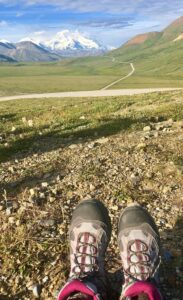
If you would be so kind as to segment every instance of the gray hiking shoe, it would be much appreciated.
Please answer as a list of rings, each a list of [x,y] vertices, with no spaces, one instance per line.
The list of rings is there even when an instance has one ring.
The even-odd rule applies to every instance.
[[[133,284],[141,281],[146,282],[155,282],[160,263],[160,239],[157,227],[153,219],[146,209],[137,204],[133,204],[125,209],[122,213],[120,217],[118,231],[118,240],[120,252],[121,257],[124,271],[125,281],[122,294],[122,298],[129,294],[127,291]]]
[[[96,286],[98,290],[105,289],[106,280],[104,266],[104,262],[105,252],[109,242],[111,234],[111,222],[106,208],[103,203],[97,200],[91,199],[93,200],[85,200],[79,203],[75,210],[74,210],[71,222],[69,234],[70,242],[70,262],[71,264],[70,279],[77,279],[81,280],[85,282],[92,282]]]

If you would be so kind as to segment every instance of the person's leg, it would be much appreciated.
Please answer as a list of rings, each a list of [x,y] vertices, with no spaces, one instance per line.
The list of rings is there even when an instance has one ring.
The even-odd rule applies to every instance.
[[[125,281],[122,292],[121,299],[129,299],[137,300],[141,299],[146,300],[161,300],[162,296],[156,286],[156,280],[160,262],[160,239],[158,230],[152,217],[144,208],[137,204],[133,204],[126,208],[122,213],[119,220],[118,237],[119,248],[123,266]]]
[[[70,250],[70,262],[71,266],[69,280],[59,293],[58,300],[84,299],[89,300],[106,299],[106,295],[107,287],[104,266],[104,260],[105,252],[109,242],[111,234],[111,224],[107,209],[99,200],[87,200],[79,203],[79,204],[74,211],[71,222],[69,234]]]

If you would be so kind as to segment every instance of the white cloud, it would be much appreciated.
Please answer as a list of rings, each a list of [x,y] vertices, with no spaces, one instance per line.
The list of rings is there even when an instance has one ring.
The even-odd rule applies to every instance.
[[[46,33],[46,31],[37,31],[33,33],[33,35],[38,36],[42,35]]]
[[[6,21],[2,20],[0,22],[0,27],[3,27],[8,25],[8,23]]]
[[[22,12],[17,12],[16,15],[16,17],[20,17],[24,15],[24,13]]]
[[[144,12],[152,14],[156,12],[159,14],[163,13],[164,15],[168,11],[176,12],[180,11],[183,7],[182,0],[147,0],[127,0],[129,1],[123,0],[99,0],[95,2],[95,4],[93,0],[61,0],[51,0],[53,1],[47,0],[0,0],[0,3],[5,4],[11,6],[16,5],[33,6],[37,4],[42,5],[46,4],[47,5],[55,6],[62,10],[71,10],[77,12],[98,12],[121,13],[126,13],[130,12],[135,13],[139,10],[141,10],[142,15]]]

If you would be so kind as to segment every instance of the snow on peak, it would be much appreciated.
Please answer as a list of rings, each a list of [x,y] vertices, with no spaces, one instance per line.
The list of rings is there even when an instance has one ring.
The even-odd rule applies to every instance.
[[[31,37],[26,37],[20,40],[19,42],[30,42],[37,45],[38,46],[43,48],[48,51],[50,51],[54,53],[60,54],[68,52],[87,51],[85,52],[92,51],[103,51],[105,48],[100,45],[96,42],[82,34],[78,31],[63,30],[55,34],[51,39],[41,38],[35,37],[34,35]]]
[[[32,38],[27,37],[22,39],[18,42],[30,42],[37,45],[40,45],[40,41],[36,39],[32,39]]]
[[[4,44],[11,44],[11,42],[7,40],[3,39],[0,39],[0,42]]]
[[[77,31],[72,32],[68,30],[63,30],[65,31],[58,32],[55,36],[55,37],[48,41],[45,41],[44,44],[45,46],[53,51],[72,50],[90,50],[94,49],[96,50],[100,49],[100,46],[94,41],[88,38],[87,38]]]

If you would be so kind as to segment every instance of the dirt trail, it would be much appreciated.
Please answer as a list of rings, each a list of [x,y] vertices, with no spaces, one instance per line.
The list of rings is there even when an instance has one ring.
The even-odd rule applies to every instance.
[[[117,83],[122,81],[131,76],[132,76],[135,71],[135,68],[133,63],[129,63],[130,67],[131,67],[131,71],[125,76],[122,77],[106,86],[101,89],[101,90],[105,90],[117,84]],[[122,61],[121,63],[123,63]]]

